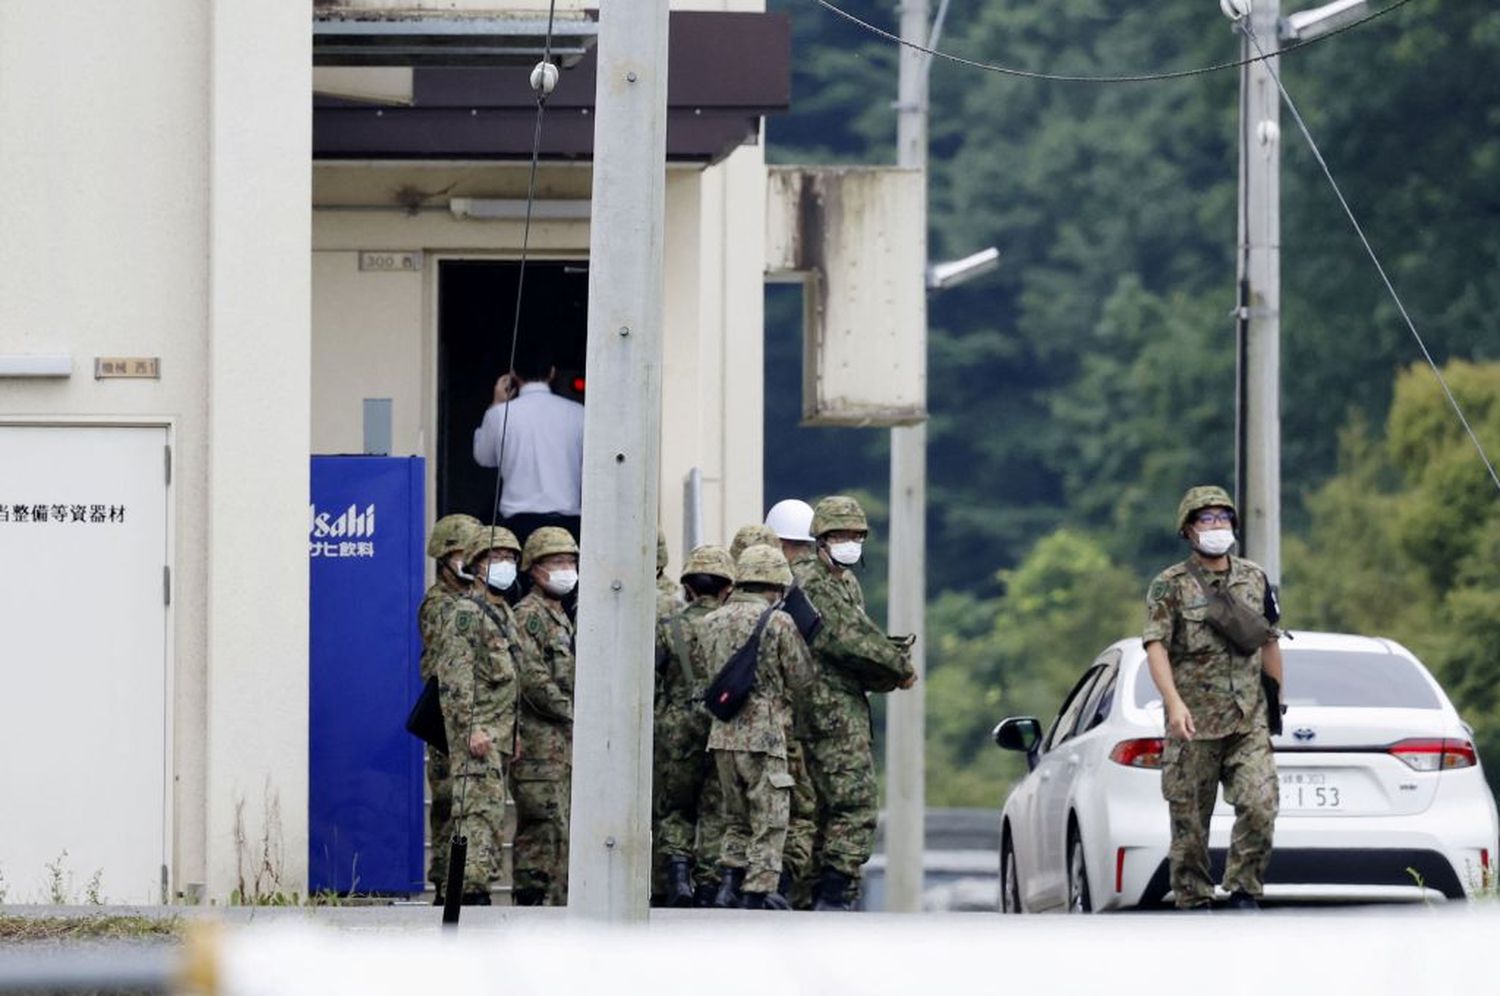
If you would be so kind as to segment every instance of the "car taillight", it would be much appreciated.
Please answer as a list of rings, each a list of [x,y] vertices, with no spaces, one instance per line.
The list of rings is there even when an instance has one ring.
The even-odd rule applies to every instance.
[[[1161,768],[1164,745],[1164,738],[1143,738],[1124,741],[1117,744],[1110,753],[1110,759],[1122,765],[1143,768]]]
[[[1398,758],[1416,771],[1436,771],[1472,767],[1477,763],[1476,750],[1470,741],[1456,739],[1424,738],[1402,740],[1388,748],[1388,753]]]

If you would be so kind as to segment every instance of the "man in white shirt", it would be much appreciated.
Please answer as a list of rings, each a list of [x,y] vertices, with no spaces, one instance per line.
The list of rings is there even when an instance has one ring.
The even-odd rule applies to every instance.
[[[473,453],[477,463],[485,467],[500,467],[502,482],[498,513],[501,520],[523,544],[531,532],[544,525],[561,526],[577,539],[580,525],[584,419],[583,405],[552,393],[549,384],[555,373],[550,356],[539,349],[517,356],[514,371],[501,377],[495,386],[494,401],[474,434]]]

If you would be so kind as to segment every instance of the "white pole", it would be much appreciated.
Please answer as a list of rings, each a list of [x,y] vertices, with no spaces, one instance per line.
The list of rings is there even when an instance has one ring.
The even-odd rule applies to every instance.
[[[1243,335],[1239,448],[1243,479],[1240,483],[1246,556],[1260,564],[1274,584],[1281,580],[1279,355],[1280,351],[1280,231],[1279,166],[1280,162],[1279,93],[1271,73],[1278,61],[1274,58],[1249,64],[1242,71],[1241,158],[1241,198],[1239,275],[1248,292],[1240,324]],[[1264,51],[1273,52],[1278,45],[1279,0],[1255,0],[1248,23]],[[1246,57],[1258,54],[1247,39],[1241,45]]]
[[[893,693],[888,701],[886,749],[886,906],[889,911],[920,912],[923,881],[925,794],[925,624],[926,425],[920,423],[891,429],[888,625],[890,632],[918,636],[911,655],[920,680],[910,689]],[[923,54],[903,45],[899,55],[897,165],[924,170],[924,202],[917,231],[910,234],[926,243],[925,173],[927,165],[927,82],[930,59]],[[901,38],[926,45],[929,37],[928,0],[905,0],[899,8]],[[924,297],[918,335],[926,350],[926,313]]]
[[[655,597],[654,579],[659,484],[668,0],[632,0],[601,5],[594,149],[587,358],[589,397],[586,413],[572,799],[569,907],[585,918],[642,923],[647,918],[650,866],[651,711]]]

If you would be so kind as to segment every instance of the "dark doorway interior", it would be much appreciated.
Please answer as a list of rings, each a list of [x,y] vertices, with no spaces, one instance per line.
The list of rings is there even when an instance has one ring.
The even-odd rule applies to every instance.
[[[508,366],[520,265],[513,261],[443,261],[438,268],[437,515],[466,512],[489,522],[496,482],[494,470],[477,466],[472,455],[472,435],[492,401],[495,382]],[[544,337],[551,347],[557,371],[553,391],[584,402],[584,383],[588,273],[586,261],[527,261],[520,328],[523,346],[530,336]]]

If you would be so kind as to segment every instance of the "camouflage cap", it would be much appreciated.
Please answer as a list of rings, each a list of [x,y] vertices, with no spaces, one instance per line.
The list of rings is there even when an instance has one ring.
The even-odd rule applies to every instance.
[[[427,557],[435,559],[442,559],[454,553],[463,551],[467,545],[472,531],[482,527],[482,523],[476,518],[468,514],[456,513],[440,517],[433,526],[429,536],[427,547]]]
[[[1197,486],[1189,489],[1180,501],[1177,512],[1177,528],[1179,532],[1187,527],[1193,514],[1203,509],[1213,507],[1224,507],[1237,516],[1236,506],[1227,491],[1218,486]]]
[[[689,554],[681,575],[684,579],[691,575],[698,574],[718,577],[731,582],[735,580],[735,564],[728,551],[722,547],[714,545],[704,545],[696,548]]]
[[[579,554],[579,549],[571,534],[565,528],[554,526],[547,526],[536,529],[526,540],[522,557],[521,570],[527,570],[538,560],[556,554]]]
[[[771,528],[759,523],[741,527],[735,534],[729,550],[730,556],[737,562],[744,550],[753,545],[761,544],[779,547],[779,539]]]
[[[663,531],[659,528],[657,539],[657,553],[656,568],[658,573],[664,570],[668,564],[669,554],[665,536]]]
[[[793,584],[793,576],[785,557],[779,548],[763,544],[755,544],[746,548],[737,559],[735,577],[736,584],[761,583],[785,587]]]
[[[849,531],[868,532],[868,522],[864,511],[856,499],[848,496],[836,495],[823,498],[815,505],[811,528],[812,534],[817,538],[834,531]]]
[[[472,563],[492,550],[510,550],[519,555],[522,549],[518,540],[510,530],[502,527],[493,527],[481,524],[473,533],[464,550],[465,564]]]

